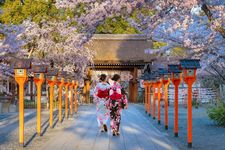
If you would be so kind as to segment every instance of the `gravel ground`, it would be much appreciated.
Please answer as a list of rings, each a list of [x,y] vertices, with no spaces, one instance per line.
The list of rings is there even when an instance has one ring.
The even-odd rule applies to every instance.
[[[42,143],[49,139],[58,131],[70,125],[71,120],[74,118],[70,118],[67,120],[64,119],[62,124],[58,122],[57,115],[57,111],[54,112],[54,128],[52,129],[49,128],[49,124],[48,120],[49,116],[49,112],[47,111],[43,111],[42,114],[42,136],[36,135],[36,112],[33,110],[28,110],[27,113],[25,111],[25,128],[24,133],[25,137],[24,142],[25,147],[21,147],[18,143],[18,117],[13,117],[12,117],[8,119],[4,119],[4,121],[0,121],[0,150],[25,150],[23,149],[31,150],[29,149],[35,150],[39,148]],[[14,114],[14,116],[16,116],[19,114]],[[72,116],[76,118],[76,115]]]
[[[193,145],[193,150],[225,150],[225,128],[220,127],[215,124],[214,122],[209,119],[207,113],[207,109],[202,107],[201,107],[197,109],[193,107]],[[173,106],[172,104],[169,108],[169,127],[168,131],[165,130],[164,125],[164,108],[161,107],[161,125],[158,125],[157,116],[155,120],[154,120],[146,114],[142,105],[140,105],[139,110],[149,118],[149,123],[153,124],[156,127],[163,133],[175,144],[182,150],[191,149],[187,147],[187,109],[182,106],[179,106],[179,136],[178,138],[174,137],[173,128],[173,123],[174,119],[173,114]],[[157,106],[156,108],[156,113],[157,111]]]

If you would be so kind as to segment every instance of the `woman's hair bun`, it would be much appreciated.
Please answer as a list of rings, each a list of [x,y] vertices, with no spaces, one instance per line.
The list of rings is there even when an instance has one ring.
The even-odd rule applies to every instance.
[[[106,74],[101,74],[100,77],[100,81],[105,81],[106,77],[107,78]]]
[[[120,75],[118,74],[114,74],[112,78],[113,81],[118,81],[120,79]]]

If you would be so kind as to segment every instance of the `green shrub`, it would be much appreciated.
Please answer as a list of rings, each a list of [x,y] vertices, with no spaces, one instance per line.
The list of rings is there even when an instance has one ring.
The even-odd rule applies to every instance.
[[[145,7],[139,9],[135,9],[129,17],[133,19],[135,22],[140,23],[141,23],[141,19],[139,17],[140,13],[141,14],[146,17],[149,16],[154,16],[155,15],[157,11],[156,10],[152,10],[148,8],[143,8]]]
[[[160,42],[157,41],[153,42],[153,49],[159,49],[167,45],[168,44],[164,42]]]
[[[57,8],[50,2],[43,0],[37,1],[29,0],[25,0],[23,5],[20,0],[6,0],[4,4],[1,8],[2,9],[2,13],[0,15],[0,19],[1,23],[8,24],[21,24],[24,20],[29,19],[34,22],[39,23],[44,19],[47,21],[52,20],[53,17],[54,19],[54,16],[59,16],[57,15],[58,11]]]
[[[4,3],[0,3],[1,9],[2,11],[0,15],[0,22],[4,24],[21,24],[24,20],[29,19],[34,22],[40,24],[43,20],[48,21],[56,21],[67,20],[68,16],[70,18],[74,18],[75,14],[80,16],[83,13],[85,13],[84,7],[86,7],[82,3],[77,6],[74,10],[68,9],[57,9],[55,5],[49,0],[24,0],[24,5],[23,3],[22,5],[20,0],[5,0],[5,2]],[[75,23],[74,21],[72,25],[76,25],[76,21]]]
[[[183,47],[175,47],[171,49],[171,55],[174,56],[182,57],[187,56],[187,49]]]
[[[220,103],[216,106],[212,107],[208,109],[208,114],[209,118],[216,122],[218,125],[225,127],[225,103],[222,102]]]
[[[106,18],[103,24],[98,25],[96,29],[96,33],[99,34],[138,34],[141,32],[135,28],[131,26],[130,25],[128,21],[124,18],[121,16],[115,16],[117,17],[110,18]]]

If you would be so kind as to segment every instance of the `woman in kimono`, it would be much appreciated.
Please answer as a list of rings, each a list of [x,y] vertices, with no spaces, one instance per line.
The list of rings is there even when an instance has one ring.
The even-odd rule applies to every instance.
[[[107,132],[107,126],[106,124],[108,120],[109,116],[109,111],[107,107],[109,95],[109,92],[110,86],[107,82],[107,76],[104,74],[103,73],[100,77],[100,81],[96,86],[94,92],[94,101],[96,105],[97,113],[97,118],[98,126],[100,127],[100,131],[103,132]]]
[[[110,126],[112,131],[112,135],[114,136],[116,135],[120,135],[119,128],[120,130],[120,125],[122,109],[127,108],[127,105],[128,101],[125,92],[122,88],[119,82],[120,82],[120,75],[116,74],[115,74],[112,79],[114,81],[112,85],[111,86],[109,94],[109,100],[110,118]]]

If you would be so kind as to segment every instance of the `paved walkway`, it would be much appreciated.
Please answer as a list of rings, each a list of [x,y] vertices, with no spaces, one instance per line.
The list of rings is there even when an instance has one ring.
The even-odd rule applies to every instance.
[[[8,122],[12,122],[18,119],[18,112],[9,112],[11,113],[6,113],[0,114],[0,130],[2,126],[7,125],[10,123]],[[37,111],[34,109],[28,109],[30,110],[25,110],[24,115],[25,119],[36,115],[35,112]]]
[[[128,110],[123,111],[122,119],[121,134],[119,137],[113,137],[110,132],[106,133],[100,133],[98,130],[95,113],[95,105],[88,105],[86,106],[81,106],[79,112],[79,116],[73,120],[70,126],[58,132],[52,137],[47,141],[46,141],[40,149],[59,150],[176,150],[177,148],[166,138],[164,133],[160,132],[159,130],[149,123],[147,115],[140,112],[136,105],[129,105]]]

